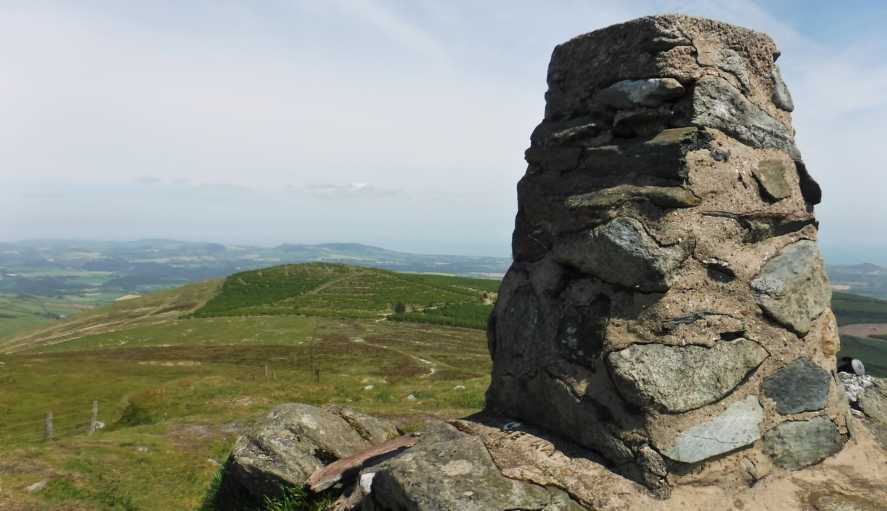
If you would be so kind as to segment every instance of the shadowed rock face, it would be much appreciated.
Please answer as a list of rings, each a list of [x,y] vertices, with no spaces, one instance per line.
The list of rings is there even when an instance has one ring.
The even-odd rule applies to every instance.
[[[582,35],[556,47],[549,65],[545,117],[531,135],[527,172],[518,185],[518,211],[513,239],[514,263],[504,279],[488,333],[494,368],[486,408],[536,425],[600,453],[614,469],[666,497],[685,473],[712,471],[729,478],[746,479],[748,462],[761,471],[807,467],[840,449],[846,437],[845,415],[834,387],[836,333],[828,283],[819,251],[813,207],[822,195],[796,149],[790,114],[795,106],[775,64],[779,51],[767,35],[709,20],[672,15],[643,18]]]

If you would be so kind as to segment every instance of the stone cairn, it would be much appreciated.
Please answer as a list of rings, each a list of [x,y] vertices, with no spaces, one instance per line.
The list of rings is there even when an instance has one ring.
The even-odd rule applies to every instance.
[[[839,342],[828,283],[817,244],[817,225],[812,208],[822,198],[793,141],[792,100],[775,63],[780,51],[765,34],[705,19],[672,15],[643,18],[582,35],[556,47],[549,65],[545,117],[534,131],[526,155],[528,169],[518,185],[518,210],[513,240],[514,261],[503,282],[488,333],[493,369],[487,409],[540,427],[601,454],[613,471],[640,482],[664,498],[686,473],[711,470],[723,483],[746,481],[776,468],[793,470],[812,465],[841,450],[847,436],[846,403],[835,380],[835,357]]]

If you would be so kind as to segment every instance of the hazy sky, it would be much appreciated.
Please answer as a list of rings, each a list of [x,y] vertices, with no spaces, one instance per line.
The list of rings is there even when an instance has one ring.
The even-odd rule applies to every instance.
[[[797,104],[794,119],[799,144],[810,169],[826,190],[823,204],[817,208],[825,251],[830,262],[867,260],[887,264],[884,139],[887,125],[887,2],[773,1],[422,1],[340,0],[296,1],[44,2],[31,0],[0,3],[0,241],[50,237],[108,239],[156,237],[240,243],[354,241],[419,252],[508,255],[515,206],[515,183],[525,170],[522,154],[543,111],[546,67],[554,45],[581,33],[646,14],[676,12],[713,17],[769,33],[784,51],[779,63]]]

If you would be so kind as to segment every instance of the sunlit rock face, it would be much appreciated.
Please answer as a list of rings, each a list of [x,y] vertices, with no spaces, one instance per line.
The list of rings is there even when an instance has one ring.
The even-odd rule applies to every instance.
[[[518,210],[513,238],[513,264],[503,282],[488,334],[494,368],[486,408],[541,427],[600,453],[614,470],[667,497],[672,487],[710,477],[748,482],[772,470],[792,470],[811,465],[840,450],[846,438],[845,407],[834,382],[836,330],[830,308],[830,288],[816,241],[818,225],[812,212],[822,193],[808,172],[795,145],[790,112],[795,108],[775,62],[780,53],[769,36],[719,22],[679,15],[643,18],[582,35],[556,47],[549,66],[545,116],[531,135],[527,172],[518,185]]]

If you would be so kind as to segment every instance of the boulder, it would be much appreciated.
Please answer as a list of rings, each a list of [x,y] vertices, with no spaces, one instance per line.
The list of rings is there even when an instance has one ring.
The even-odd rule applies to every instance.
[[[424,432],[418,444],[407,452],[388,462],[373,476],[370,502],[364,502],[364,509],[375,511],[498,511],[514,510],[579,511],[583,509],[564,492],[505,477],[494,462],[483,443],[478,437],[466,434],[447,424],[439,423]]]
[[[672,460],[685,463],[694,463],[750,445],[761,437],[760,427],[763,417],[763,410],[758,401],[757,395],[748,397],[731,405],[723,412],[711,419],[693,426],[679,433],[671,446],[659,446],[665,456]]]
[[[819,250],[814,241],[802,240],[788,246],[780,253],[765,263],[757,277],[751,283],[756,301],[767,314],[803,337],[809,332],[815,320],[829,307],[831,299],[831,291]]]
[[[264,498],[280,496],[283,486],[303,486],[315,471],[340,459],[345,458],[397,437],[399,433],[392,423],[345,408],[333,406],[320,407],[304,404],[284,404],[276,407],[253,428],[238,439],[224,468],[219,500],[221,511],[239,509],[241,505],[261,504]]]
[[[819,416],[809,420],[785,422],[766,432],[764,436],[763,448],[766,453],[771,456],[776,465],[789,470],[797,470],[818,463],[827,457],[838,452],[844,445],[845,439],[840,433],[833,421],[826,417]]]
[[[822,410],[825,406],[828,398],[831,381],[831,375],[826,371],[806,358],[797,359],[764,380],[763,389],[765,396],[774,401],[778,412],[783,415]]]
[[[611,353],[608,357],[610,369],[618,383],[617,387],[626,399],[637,405],[654,404],[669,412],[685,412],[718,401],[734,389],[749,373],[760,365],[769,355],[758,343],[745,339],[729,342],[717,342],[713,348],[698,346],[675,347],[658,344],[636,344],[624,350]]]

